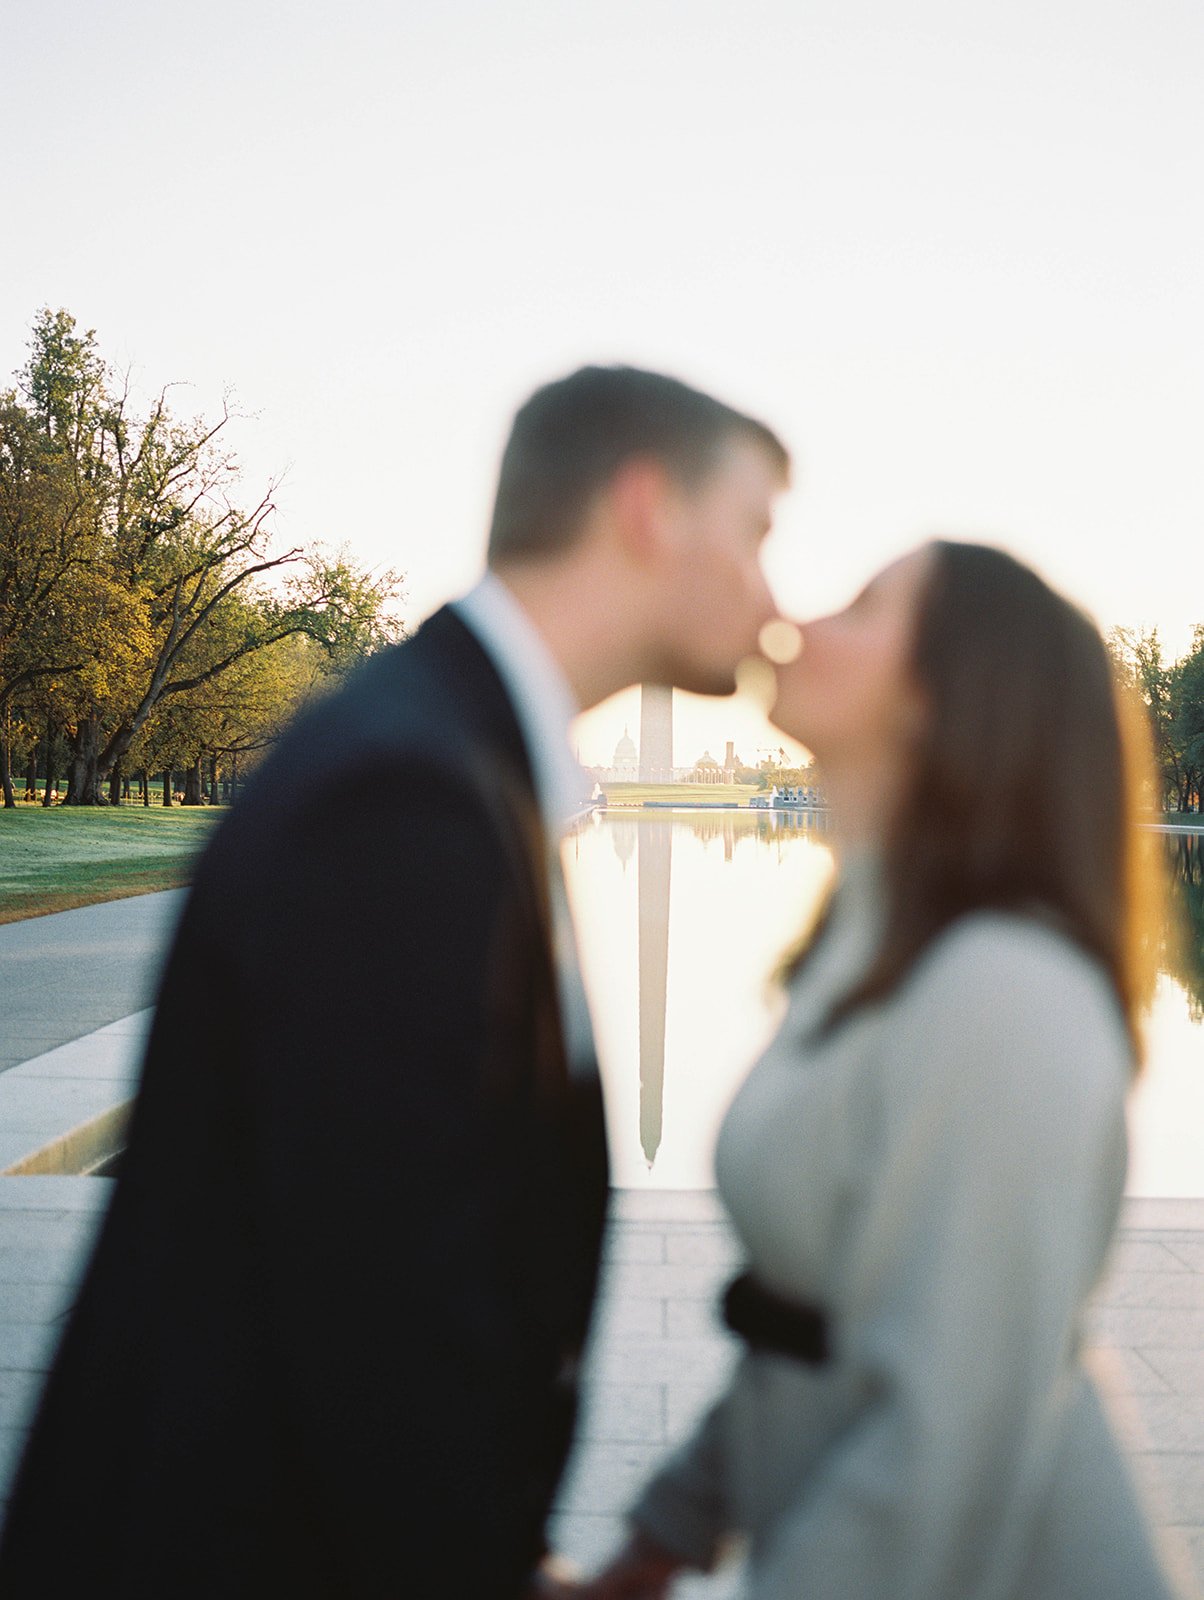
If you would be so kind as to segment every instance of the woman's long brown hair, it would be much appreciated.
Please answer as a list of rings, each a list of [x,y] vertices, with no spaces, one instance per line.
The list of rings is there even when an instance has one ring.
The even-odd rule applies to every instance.
[[[931,941],[960,916],[988,908],[1048,918],[1103,968],[1114,989],[1131,1038],[1135,1067],[1141,1060],[1140,1018],[1156,972],[1159,874],[1150,833],[1139,826],[1139,815],[1155,800],[1143,711],[1128,703],[1098,630],[1085,614],[1009,554],[984,545],[936,541],[916,623],[911,671],[928,710],[907,790],[896,807],[885,848],[886,910],[883,937],[868,973],[830,1012],[826,1029],[894,991]],[[822,938],[822,923],[797,967]]]

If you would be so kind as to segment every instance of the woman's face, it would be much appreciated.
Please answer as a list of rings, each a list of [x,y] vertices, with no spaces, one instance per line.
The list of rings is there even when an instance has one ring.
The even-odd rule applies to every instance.
[[[930,547],[923,547],[883,569],[843,611],[801,625],[802,649],[794,663],[777,669],[778,694],[771,715],[774,723],[813,753],[823,770],[863,763],[876,770],[885,762],[902,761],[921,726],[924,712],[921,694],[912,680],[911,665],[919,607],[935,555]]]

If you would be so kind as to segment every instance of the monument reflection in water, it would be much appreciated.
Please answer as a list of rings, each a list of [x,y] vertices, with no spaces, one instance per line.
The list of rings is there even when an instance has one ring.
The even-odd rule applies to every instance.
[[[653,1164],[662,1141],[668,966],[668,943],[673,825],[672,821],[651,820],[638,831],[638,917],[640,1144],[650,1168]]]
[[[808,919],[832,872],[823,814],[709,810],[668,812],[611,810],[586,819],[566,845],[566,863],[606,1085],[613,1180],[620,1187],[694,1188],[711,1186],[713,1142],[728,1102],[780,1018],[782,1002],[769,977]],[[1130,1194],[1204,1196],[1204,876],[1204,840],[1181,835],[1167,842],[1188,935],[1177,948],[1168,937],[1162,977],[1150,1021],[1151,1065],[1131,1101]]]

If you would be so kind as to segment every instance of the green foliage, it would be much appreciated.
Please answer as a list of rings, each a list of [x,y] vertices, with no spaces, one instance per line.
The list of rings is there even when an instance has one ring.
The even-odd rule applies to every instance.
[[[45,307],[36,316],[28,346],[31,356],[18,377],[32,412],[49,437],[70,451],[73,440],[76,451],[82,435],[95,429],[104,403],[105,368],[97,350],[94,329],[79,336],[74,319],[64,308],[54,312]]]
[[[1109,649],[1121,677],[1147,708],[1161,792],[1156,801],[1157,807],[1183,812],[1204,810],[1204,624],[1195,628],[1192,646],[1182,660],[1167,663],[1157,630],[1114,629],[1108,638]]]
[[[363,570],[344,548],[273,549],[273,485],[251,502],[241,500],[239,462],[225,442],[234,417],[227,404],[217,419],[175,417],[164,389],[143,414],[102,360],[92,330],[81,334],[68,311],[41,311],[34,324],[18,388],[0,396],[0,715],[18,759],[55,728],[65,729],[71,743],[70,796],[75,803],[96,803],[108,774],[157,759],[192,766],[202,759],[263,746],[314,687],[399,636],[400,576]]]
[[[1180,754],[1182,766],[1195,776],[1197,791],[1201,786],[1201,779],[1204,775],[1204,625],[1198,625],[1194,631],[1192,650],[1175,666],[1172,676],[1171,695],[1173,712],[1171,728],[1172,738]]]
[[[804,788],[814,786],[815,780],[811,767],[783,767],[774,769],[766,778],[766,787],[791,788]]]

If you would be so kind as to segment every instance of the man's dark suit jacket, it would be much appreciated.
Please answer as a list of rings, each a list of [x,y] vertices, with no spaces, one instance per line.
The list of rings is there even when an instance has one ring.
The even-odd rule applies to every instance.
[[[531,1569],[573,1428],[575,1363],[586,1333],[607,1198],[606,1154],[597,1071],[569,1073],[557,1000],[542,831],[520,727],[496,673],[470,631],[446,609],[297,722],[204,854],[165,973],[122,1171],[22,1465],[0,1557],[0,1595],[16,1600],[94,1593],[121,1600],[516,1596]]]

